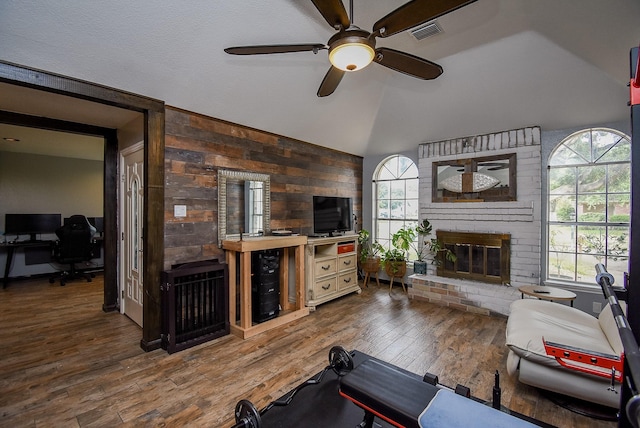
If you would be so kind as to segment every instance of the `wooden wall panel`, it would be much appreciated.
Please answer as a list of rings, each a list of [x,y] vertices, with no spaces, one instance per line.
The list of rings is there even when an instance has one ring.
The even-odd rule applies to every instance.
[[[362,211],[362,157],[345,153],[173,108],[166,108],[165,161],[165,270],[175,264],[224,256],[217,246],[217,169],[226,169],[269,174],[271,181],[271,229],[288,229],[304,234],[312,233],[312,195],[330,195],[352,197],[354,202],[354,214],[360,218]],[[187,205],[187,218],[173,218],[173,205]]]

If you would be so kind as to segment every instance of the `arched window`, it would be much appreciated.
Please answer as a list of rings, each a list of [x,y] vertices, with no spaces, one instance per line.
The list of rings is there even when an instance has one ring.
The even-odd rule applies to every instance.
[[[629,137],[615,130],[599,128],[580,131],[565,138],[552,153],[549,160],[548,175],[549,188],[548,192],[547,275],[548,279],[594,284],[595,263],[603,263],[618,283],[622,283],[623,273],[628,271],[630,224],[630,188],[631,184],[630,165],[631,146]]]
[[[375,201],[374,216],[375,234],[374,239],[386,248],[389,248],[392,235],[404,226],[414,226],[418,223],[419,199],[418,168],[412,160],[404,156],[395,155],[386,159],[380,163],[374,175],[374,189]]]

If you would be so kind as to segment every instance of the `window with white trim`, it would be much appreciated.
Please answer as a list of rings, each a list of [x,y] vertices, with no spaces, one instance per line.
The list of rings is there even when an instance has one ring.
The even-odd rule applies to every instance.
[[[622,283],[624,272],[628,271],[631,206],[630,202],[631,170],[630,162],[631,146],[629,137],[615,130],[599,128],[577,132],[564,139],[550,155],[548,171],[547,270],[547,279],[593,284],[595,272],[594,265],[601,262],[614,277],[617,283]]]
[[[419,191],[418,168],[410,158],[398,154],[385,159],[379,164],[374,174],[374,195],[375,199],[374,218],[375,234],[373,238],[379,242],[385,248],[389,249],[392,235],[404,226],[414,226],[418,224],[419,208]],[[409,260],[415,259],[415,254],[409,256]]]

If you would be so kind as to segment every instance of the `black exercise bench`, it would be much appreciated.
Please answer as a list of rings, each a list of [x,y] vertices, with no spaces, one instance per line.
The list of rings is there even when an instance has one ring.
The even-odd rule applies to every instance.
[[[359,426],[363,428],[372,428],[375,416],[399,428],[472,427],[532,427],[537,426],[526,421],[502,412],[475,400],[455,393],[446,388],[437,386],[423,381],[416,376],[391,365],[377,360],[370,359],[365,361],[341,378],[339,393],[365,411],[363,422]]]

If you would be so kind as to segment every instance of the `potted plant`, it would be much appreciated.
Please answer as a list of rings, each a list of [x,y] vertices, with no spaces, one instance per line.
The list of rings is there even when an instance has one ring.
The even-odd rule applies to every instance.
[[[413,263],[414,273],[421,274],[426,274],[426,263],[424,260],[424,254],[429,248],[430,241],[424,240],[421,246],[416,238],[417,237],[425,236],[431,233],[432,227],[426,218],[422,223],[415,227],[404,227],[394,234],[392,238],[392,244],[404,254],[406,261],[414,252],[416,256],[416,259]]]
[[[449,249],[443,246],[441,242],[434,238],[427,239],[426,237],[430,235],[432,231],[432,226],[428,220],[424,219],[415,229],[417,235],[423,237],[423,238],[420,248],[416,251],[417,257],[417,262],[414,262],[414,272],[417,273],[426,274],[426,268],[425,253],[432,253],[432,264],[440,265],[444,259],[454,263],[458,257]],[[416,263],[418,263],[418,267],[416,267]]]
[[[369,230],[361,229],[358,234],[359,254],[359,263],[360,267],[364,273],[364,287],[367,287],[368,281],[371,275],[375,273],[377,282],[379,286],[378,272],[379,272],[381,264],[381,259],[380,255],[384,252],[384,247],[376,241],[371,242]]]
[[[392,244],[402,252],[406,261],[413,251],[416,255],[416,259],[413,263],[413,269],[415,274],[426,274],[427,268],[427,263],[425,258],[428,253],[432,254],[432,263],[438,265],[445,259],[450,261],[455,262],[456,258],[455,254],[450,250],[442,245],[436,238],[428,238],[432,231],[432,226],[428,220],[425,219],[415,227],[404,227],[394,234],[392,238]]]
[[[415,238],[415,231],[409,227],[403,227],[394,234],[392,236],[391,243],[391,247],[384,252],[382,259],[385,271],[393,282],[393,278],[403,278],[406,272],[406,263],[409,252],[412,247],[413,241]]]
[[[384,252],[384,248],[377,241],[371,242],[369,230],[361,229],[358,233],[359,257],[359,261],[362,269],[366,272],[377,272],[380,268],[380,255]]]

